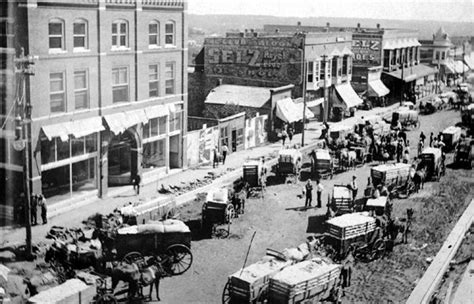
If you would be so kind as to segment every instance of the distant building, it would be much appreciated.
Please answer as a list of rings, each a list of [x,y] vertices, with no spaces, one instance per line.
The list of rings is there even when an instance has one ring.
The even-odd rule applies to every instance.
[[[418,33],[414,30],[400,29],[383,29],[378,24],[376,28],[362,28],[359,23],[356,27],[332,27],[329,23],[325,26],[304,26],[299,23],[296,25],[264,25],[264,32],[297,32],[318,33],[329,31],[348,31],[352,33],[352,43],[351,50],[354,55],[353,64],[352,85],[357,92],[365,94],[376,101],[384,101],[383,97],[387,97],[394,101],[399,99],[403,93],[418,98],[431,94],[433,90],[434,77],[436,70],[420,63],[420,56],[419,49],[421,44],[417,40]]]
[[[14,1],[10,0],[1,2],[1,12],[9,12],[1,20],[9,29],[8,35],[1,37],[2,47],[2,75],[8,79],[2,82],[2,93],[1,121],[7,125],[1,132],[1,157],[0,161],[2,184],[21,181],[23,172],[21,152],[16,152],[11,148],[14,141],[10,131],[14,128],[14,112],[9,112],[15,105],[14,65],[4,63],[7,53],[11,61],[23,46],[25,53],[36,56],[35,72],[26,87],[26,98],[30,98],[32,106],[32,193],[43,193],[49,201],[69,199],[81,195],[105,195],[110,185],[129,184],[136,174],[145,174],[152,169],[157,169],[154,175],[165,174],[171,168],[184,167],[183,141],[186,133],[187,89],[187,35],[186,2],[179,0],[126,0],[40,0]],[[2,201],[15,198],[16,193],[2,192]]]
[[[292,98],[302,97],[305,90],[308,103],[312,102],[318,119],[323,120],[322,101],[326,93],[328,103],[326,107],[329,117],[341,116],[344,110],[354,107],[362,102],[350,85],[352,70],[351,33],[345,32],[303,33],[288,33],[268,32],[258,33],[252,30],[241,33],[229,33],[224,37],[206,38],[202,52],[196,58],[196,73],[190,76],[190,83],[200,79],[200,84],[204,84],[205,89],[198,92],[202,97],[192,93],[194,89],[190,84],[190,103],[203,104],[205,98],[210,91],[220,83],[233,85],[272,88],[289,85],[293,85]],[[279,128],[277,121],[275,127]],[[275,118],[277,115],[269,115]]]

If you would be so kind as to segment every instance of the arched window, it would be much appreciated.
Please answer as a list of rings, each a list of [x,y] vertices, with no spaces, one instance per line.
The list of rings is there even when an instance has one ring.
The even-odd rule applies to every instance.
[[[128,47],[129,45],[129,40],[128,33],[129,35],[128,26],[128,22],[125,20],[117,20],[112,23],[112,48],[119,48]]]
[[[88,24],[86,20],[82,19],[78,19],[74,21],[73,28],[73,45],[75,49],[88,49]]]
[[[149,46],[159,46],[160,44],[159,34],[160,30],[159,22],[154,20],[149,23]]]
[[[53,19],[49,21],[48,28],[49,34],[48,32],[49,38],[49,49],[56,50],[63,50],[65,49],[65,45],[64,22],[62,19]]]
[[[165,27],[165,45],[169,46],[173,46],[176,44],[175,41],[175,22],[170,20],[171,21],[167,21]]]

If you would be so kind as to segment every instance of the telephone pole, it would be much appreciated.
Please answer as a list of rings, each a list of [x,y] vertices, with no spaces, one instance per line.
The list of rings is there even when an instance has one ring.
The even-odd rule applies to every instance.
[[[26,224],[26,250],[25,255],[26,259],[33,259],[34,257],[32,250],[31,215],[31,201],[32,197],[31,170],[31,107],[32,109],[29,96],[26,92],[27,84],[30,75],[34,75],[34,70],[32,66],[34,63],[33,56],[25,56],[24,52],[24,48],[21,48],[20,56],[15,58],[15,74],[18,75],[17,80],[17,94],[15,120],[15,137],[14,148],[19,151],[23,150],[23,170],[24,190],[26,202],[25,214]]]

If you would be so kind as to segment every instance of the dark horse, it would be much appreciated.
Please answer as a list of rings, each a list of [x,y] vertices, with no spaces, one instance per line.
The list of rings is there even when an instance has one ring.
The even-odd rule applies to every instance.
[[[420,164],[417,169],[413,178],[413,180],[415,187],[414,191],[417,193],[420,189],[423,189],[427,174],[427,169],[425,165]]]
[[[413,217],[414,210],[412,208],[408,208],[406,212],[407,212],[407,217],[405,218],[400,219],[396,218],[395,220],[390,220],[387,227],[387,232],[391,240],[394,241],[396,240],[399,233],[402,233],[402,242],[406,244],[412,221]]]

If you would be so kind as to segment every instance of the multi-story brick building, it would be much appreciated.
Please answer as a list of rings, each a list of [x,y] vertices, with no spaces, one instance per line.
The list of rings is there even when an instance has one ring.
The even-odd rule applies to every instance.
[[[3,2],[1,7],[10,13],[1,19],[9,24],[8,47],[1,50],[10,55],[7,61],[23,47],[26,53],[35,57],[35,75],[30,77],[25,97],[30,99],[32,107],[32,191],[57,200],[83,195],[105,195],[110,185],[130,183],[134,176],[152,168],[161,172],[184,166],[183,142],[186,132],[187,90],[187,37],[186,2],[179,0],[35,0],[12,1]],[[1,134],[2,148],[1,168],[3,181],[22,174],[22,154],[10,148],[14,139],[11,131],[13,118],[9,110],[15,104],[13,64],[2,64],[3,75],[11,75],[12,81],[1,81],[8,95],[2,97],[2,122],[6,122]],[[7,197],[15,197],[11,192]]]

